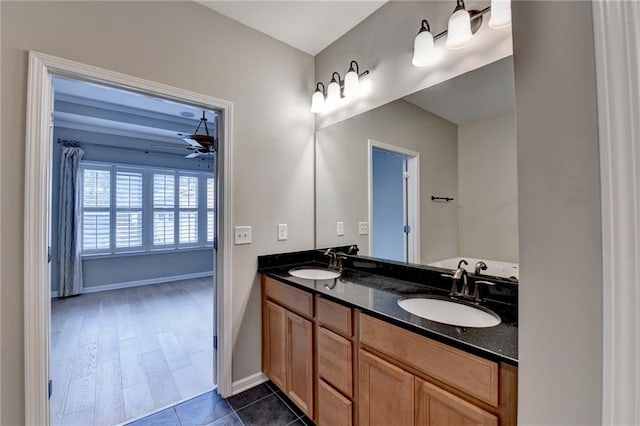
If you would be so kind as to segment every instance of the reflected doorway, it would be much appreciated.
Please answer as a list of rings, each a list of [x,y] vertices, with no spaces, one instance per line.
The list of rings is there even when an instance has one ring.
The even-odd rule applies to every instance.
[[[419,249],[419,205],[418,201],[419,173],[419,154],[399,147],[375,141],[369,141],[369,219],[371,226],[369,236],[370,256],[402,262],[418,263],[420,258]]]

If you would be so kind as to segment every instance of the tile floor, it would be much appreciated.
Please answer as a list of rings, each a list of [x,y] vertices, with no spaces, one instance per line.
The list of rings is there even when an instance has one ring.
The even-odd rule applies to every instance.
[[[205,394],[131,423],[127,426],[154,426],[158,425],[169,426],[189,426],[204,425],[229,426],[233,425],[298,426],[314,426],[313,422],[306,416],[271,382],[267,382],[225,400],[214,391]]]

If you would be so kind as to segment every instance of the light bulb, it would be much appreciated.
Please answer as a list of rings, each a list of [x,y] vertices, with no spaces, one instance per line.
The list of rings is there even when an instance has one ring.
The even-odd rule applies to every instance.
[[[330,83],[327,88],[327,93],[326,104],[331,107],[335,106],[339,101],[341,97],[340,92],[340,87],[338,82],[334,78]]]
[[[351,97],[357,95],[359,91],[359,77],[357,72],[352,68],[351,68],[346,75],[344,81],[344,97]]]
[[[426,20],[423,20],[421,29],[414,39],[414,52],[412,64],[417,67],[427,66],[432,60],[434,51],[434,44],[433,35],[431,34],[429,26]]]
[[[321,90],[317,90],[313,93],[312,98],[311,111],[314,113],[319,113],[323,111],[324,109],[325,100],[324,95]]]
[[[450,49],[457,49],[465,47],[472,38],[470,16],[464,7],[464,3],[459,0],[457,6],[451,16],[448,23],[448,30],[447,39],[445,43],[445,46]]]
[[[506,27],[511,24],[511,5],[510,0],[491,0],[491,12],[490,19],[488,25],[490,28],[495,29]]]

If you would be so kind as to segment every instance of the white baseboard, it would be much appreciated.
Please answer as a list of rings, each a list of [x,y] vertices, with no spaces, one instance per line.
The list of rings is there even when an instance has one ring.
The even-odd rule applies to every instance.
[[[127,288],[148,285],[165,283],[175,281],[208,277],[213,277],[213,271],[206,271],[203,272],[156,278],[109,284],[96,286],[92,286],[83,288],[82,294]],[[51,291],[51,297],[53,298],[58,297],[58,291]]]
[[[239,380],[232,383],[232,395],[235,395],[243,391],[251,388],[269,380],[261,371],[257,373]]]

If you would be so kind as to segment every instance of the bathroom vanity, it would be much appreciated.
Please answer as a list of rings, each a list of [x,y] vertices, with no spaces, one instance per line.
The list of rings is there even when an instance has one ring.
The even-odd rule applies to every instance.
[[[454,326],[427,320],[406,311],[399,306],[398,301],[409,296],[447,297],[452,280],[441,275],[452,272],[415,265],[401,264],[356,256],[346,256],[340,278],[320,279],[299,278],[291,275],[290,270],[302,266],[326,266],[327,262],[320,250],[263,257],[259,259],[262,290],[262,370],[296,405],[319,425],[515,425],[517,420],[517,285],[491,277],[497,285],[481,289],[482,303],[500,316],[501,323],[493,327],[473,328]],[[479,278],[471,275],[470,285]]]

